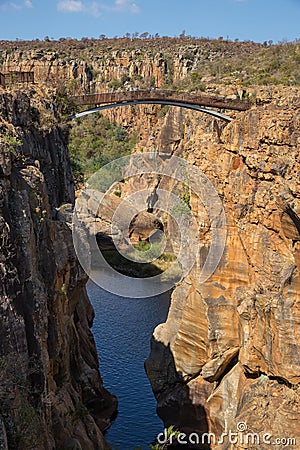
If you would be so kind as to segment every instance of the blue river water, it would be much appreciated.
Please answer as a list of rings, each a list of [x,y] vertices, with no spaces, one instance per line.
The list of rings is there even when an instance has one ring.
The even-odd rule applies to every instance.
[[[106,388],[117,396],[119,403],[118,414],[112,425],[105,434],[105,438],[114,450],[131,450],[139,448],[145,450],[149,449],[149,445],[154,442],[158,433],[163,432],[163,424],[156,414],[156,401],[152,392],[150,384],[144,369],[144,363],[149,354],[151,336],[155,327],[166,320],[170,302],[170,294],[166,293],[151,298],[126,298],[117,296],[107,292],[90,280],[87,285],[88,294],[95,311],[95,318],[92,330],[95,338],[98,353],[100,360],[100,372]]]

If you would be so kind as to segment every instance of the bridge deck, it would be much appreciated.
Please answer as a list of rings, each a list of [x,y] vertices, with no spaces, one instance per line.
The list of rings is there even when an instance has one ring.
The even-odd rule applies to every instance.
[[[199,93],[193,93],[181,92],[166,90],[150,89],[148,90],[138,90],[118,92],[102,93],[73,96],[72,99],[75,105],[100,105],[136,101],[145,101],[149,102],[158,100],[169,102],[169,104],[176,103],[183,103],[193,105],[223,109],[242,111],[248,110],[252,105],[249,101],[227,98],[223,96],[210,95]]]

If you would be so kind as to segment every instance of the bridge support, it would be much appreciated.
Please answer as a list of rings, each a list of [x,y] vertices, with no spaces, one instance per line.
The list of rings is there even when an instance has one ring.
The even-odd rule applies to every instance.
[[[70,120],[75,119],[94,113],[104,110],[106,110],[118,107],[128,106],[142,104],[156,104],[172,106],[180,107],[193,110],[214,116],[225,121],[229,122],[233,120],[233,118],[216,111],[201,107],[201,106],[186,103],[178,102],[171,102],[167,100],[138,100],[134,101],[130,101],[110,104],[99,106],[76,114],[70,117]]]

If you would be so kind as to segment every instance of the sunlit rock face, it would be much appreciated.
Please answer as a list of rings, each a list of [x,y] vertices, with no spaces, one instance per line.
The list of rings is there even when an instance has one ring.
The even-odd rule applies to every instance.
[[[215,433],[219,436],[226,430],[236,431],[239,422],[246,423],[249,431],[281,437],[300,437],[298,424],[300,405],[298,390],[300,372],[299,335],[299,277],[300,203],[299,184],[300,162],[299,100],[285,98],[262,107],[253,107],[249,112],[240,114],[234,121],[224,127],[219,141],[211,118],[203,119],[187,113],[183,119],[183,134],[178,142],[174,112],[163,119],[156,130],[157,142],[177,142],[177,151],[192,163],[197,165],[213,183],[221,198],[226,211],[227,225],[226,247],[218,268],[206,282],[200,285],[201,261],[174,290],[168,320],[154,331],[150,356],[146,363],[146,369],[158,402],[158,411],[167,425],[173,425],[186,432],[198,431]],[[190,205],[200,227],[203,247],[209,246],[209,224],[203,210],[203,203],[191,193]],[[238,448],[226,442],[215,448]],[[268,444],[256,443],[252,448],[268,448]]]
[[[104,389],[98,369],[98,359],[94,342],[90,329],[93,319],[93,311],[85,290],[86,276],[80,267],[74,251],[70,227],[56,209],[63,203],[73,204],[74,192],[65,132],[58,126],[51,104],[35,95],[31,97],[17,92],[0,96],[0,158],[1,162],[0,185],[0,308],[1,312],[0,319],[0,436],[1,448],[18,449],[32,448],[41,449],[66,448],[91,449],[107,448],[101,432],[110,424],[110,418],[116,408],[116,399]]]

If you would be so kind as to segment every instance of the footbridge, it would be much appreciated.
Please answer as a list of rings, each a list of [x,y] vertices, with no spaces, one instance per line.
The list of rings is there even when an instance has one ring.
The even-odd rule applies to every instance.
[[[118,107],[142,104],[157,104],[181,107],[194,110],[208,114],[230,122],[232,118],[217,110],[222,110],[245,111],[251,108],[252,104],[249,101],[229,98],[224,96],[210,95],[199,93],[180,92],[169,90],[147,89],[145,90],[134,90],[118,92],[110,92],[91,94],[80,95],[71,97],[73,104],[77,106],[94,106],[93,108],[76,114],[70,118],[73,119],[89,114],[103,110]]]

